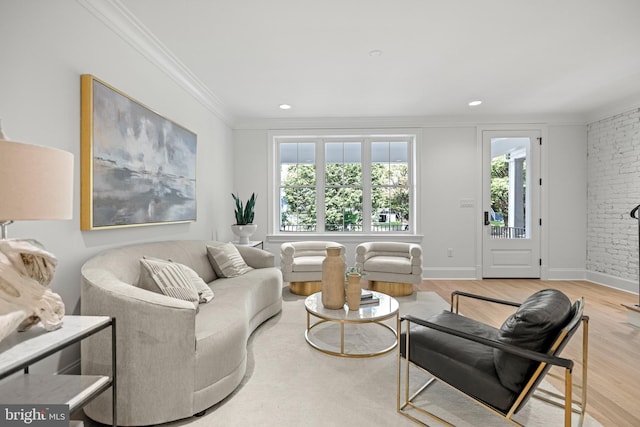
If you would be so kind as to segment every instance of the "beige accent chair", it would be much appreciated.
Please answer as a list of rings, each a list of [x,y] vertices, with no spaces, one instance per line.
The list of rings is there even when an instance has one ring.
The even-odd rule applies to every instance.
[[[343,260],[345,259],[344,250],[344,246],[336,242],[328,241],[299,241],[297,242],[289,242],[281,244],[281,251],[280,255],[281,263],[281,270],[284,282],[289,282],[291,292],[298,295],[309,295],[321,291],[322,271],[322,264],[326,256],[326,247],[340,247]]]
[[[404,296],[413,294],[413,284],[420,284],[422,280],[422,269],[423,259],[421,245],[399,242],[365,242],[356,247],[356,261],[355,265],[361,272],[364,279],[370,282],[370,289],[380,292],[393,296]]]

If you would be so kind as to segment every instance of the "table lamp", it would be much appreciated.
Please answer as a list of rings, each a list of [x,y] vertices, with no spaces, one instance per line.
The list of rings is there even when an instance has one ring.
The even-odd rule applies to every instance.
[[[1,230],[0,249],[0,300],[0,341],[15,330],[24,330],[39,322],[49,331],[61,327],[64,311],[64,305],[61,298],[47,288],[53,277],[57,259],[34,240],[8,239],[7,227],[15,220],[42,220],[71,219],[73,207],[73,154],[53,148],[11,141],[4,134],[0,123],[0,206],[0,226]]]
[[[11,141],[5,136],[0,122],[0,188],[0,223],[2,240],[7,238],[7,226],[16,220],[41,220],[72,219],[73,182],[73,157],[71,153],[53,148]]]

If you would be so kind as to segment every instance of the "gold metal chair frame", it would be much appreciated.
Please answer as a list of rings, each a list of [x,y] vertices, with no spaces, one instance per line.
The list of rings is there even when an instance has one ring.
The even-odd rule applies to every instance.
[[[401,349],[398,345],[397,400],[397,411],[418,424],[428,426],[428,424],[407,412],[412,409],[447,426],[454,425],[412,402],[435,382],[439,381],[476,402],[494,414],[517,426],[523,426],[512,418],[529,396],[564,409],[564,427],[572,427],[572,413],[579,414],[579,426],[583,425],[587,401],[588,334],[588,316],[581,315],[577,325],[570,324],[565,326],[547,354],[522,349],[512,345],[482,338],[472,340],[540,362],[534,373],[507,412],[503,412],[455,388],[423,368],[410,361],[409,348],[411,323],[424,323],[410,316],[399,318],[397,329],[399,335],[402,330],[402,321],[407,321],[406,330],[405,349],[406,359],[403,379]],[[573,386],[573,374],[574,360],[557,357],[556,352],[563,347],[580,325],[582,323],[583,331],[581,369],[582,385]],[[546,390],[536,386],[553,366],[564,369],[564,394]],[[428,381],[409,397],[409,366],[413,366],[431,377]],[[516,303],[455,291],[451,294],[451,311],[458,314],[459,296],[463,296],[500,304],[520,306]],[[573,399],[573,387],[580,390],[580,399]],[[452,332],[449,328],[440,326],[434,329]],[[585,304],[582,298],[579,302],[580,314]],[[471,340],[463,333],[454,335]],[[562,378],[562,376],[548,373],[549,376]],[[433,324],[422,324],[428,327],[438,326]]]

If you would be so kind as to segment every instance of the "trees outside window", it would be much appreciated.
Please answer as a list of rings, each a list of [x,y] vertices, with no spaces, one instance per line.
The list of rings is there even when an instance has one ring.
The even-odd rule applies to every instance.
[[[278,145],[280,173],[279,228],[281,232],[410,232],[411,192],[410,158],[412,138],[386,140],[369,138],[342,140],[334,138],[324,138],[306,141],[302,139],[295,141],[275,141]]]
[[[509,193],[510,189],[509,172],[509,163],[505,156],[500,156],[491,160],[491,207],[500,219],[499,221],[492,225],[505,226],[509,224]],[[522,202],[526,205],[527,184],[526,175],[526,162],[524,162],[522,173]]]

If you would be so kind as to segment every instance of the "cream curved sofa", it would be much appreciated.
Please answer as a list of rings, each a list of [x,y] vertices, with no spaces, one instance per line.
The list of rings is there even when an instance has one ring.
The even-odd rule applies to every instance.
[[[82,267],[81,314],[86,315],[108,315],[117,318],[117,407],[118,425],[151,425],[189,417],[205,410],[226,397],[240,384],[247,367],[247,341],[252,332],[263,322],[282,310],[282,274],[274,265],[274,255],[256,248],[237,246],[246,263],[254,269],[243,275],[231,278],[217,278],[207,256],[206,246],[223,244],[211,241],[182,240],[140,244],[107,250],[87,261]],[[136,286],[140,272],[140,258],[145,256],[172,260],[190,266],[214,291],[213,301],[199,305],[198,312],[192,303],[142,289]],[[110,375],[110,334],[102,333],[81,341],[81,365],[83,374]],[[84,408],[85,412],[92,420],[111,425],[111,393],[104,393]]]

